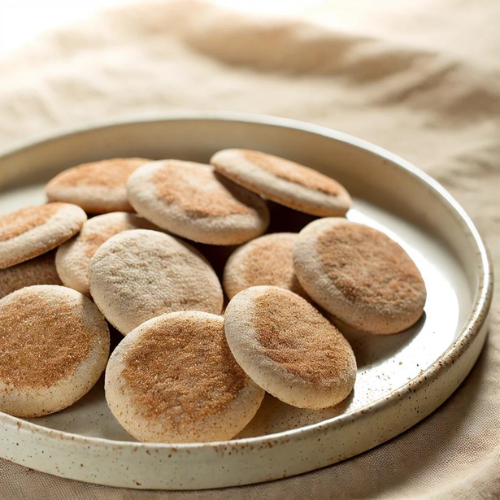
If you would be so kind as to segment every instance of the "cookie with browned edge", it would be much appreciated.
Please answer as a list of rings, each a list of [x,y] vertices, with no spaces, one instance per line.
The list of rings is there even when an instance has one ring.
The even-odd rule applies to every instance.
[[[422,315],[426,298],[426,287],[420,271],[404,249],[384,233],[368,226],[339,218],[327,218],[312,222],[299,233],[293,252],[294,269],[301,284],[311,298],[324,309],[350,327],[375,334],[389,334],[401,332],[414,324]]]
[[[352,200],[344,187],[333,179],[315,170],[283,158],[257,151],[241,149],[227,149],[217,152],[211,159],[211,163],[217,172],[238,184],[273,201],[302,212],[318,216],[342,216],[352,207]]]

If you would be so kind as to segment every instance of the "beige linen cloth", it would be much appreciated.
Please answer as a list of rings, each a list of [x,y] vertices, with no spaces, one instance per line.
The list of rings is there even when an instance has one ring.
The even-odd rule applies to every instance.
[[[394,2],[394,14],[373,11],[373,21],[364,32],[323,27],[302,21],[243,16],[206,3],[180,2],[128,6],[42,38],[0,62],[0,144],[2,148],[63,126],[76,126],[109,118],[183,110],[223,110],[270,114],[299,119],[335,128],[368,139],[410,160],[443,183],[469,212],[487,241],[494,260],[500,261],[500,4],[493,1],[437,0],[407,4],[413,15]],[[382,446],[345,462],[300,476],[260,485],[205,492],[145,492],[98,486],[53,477],[0,460],[0,499],[197,499],[329,498],[342,499],[500,499],[500,341],[499,304],[493,306],[489,339],[476,367],[455,395],[422,423]],[[335,21],[335,4],[328,14]]]

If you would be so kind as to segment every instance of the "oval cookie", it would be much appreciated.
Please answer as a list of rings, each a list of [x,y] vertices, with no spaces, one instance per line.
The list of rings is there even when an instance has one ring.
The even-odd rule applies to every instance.
[[[154,229],[153,225],[146,220],[134,214],[122,212],[115,212],[94,217],[85,222],[79,234],[58,248],[55,261],[58,273],[65,286],[72,288],[86,295],[90,295],[88,272],[90,260],[102,244],[113,236],[123,231],[143,228],[148,229]]]
[[[426,290],[424,281],[416,265],[402,247],[383,233],[370,227],[339,218],[329,218],[315,221],[304,228],[300,233],[294,248],[293,257],[295,271],[301,284],[311,298],[327,311],[347,325],[356,329],[377,334],[390,334],[400,332],[411,326],[421,317],[426,299]]]
[[[31,418],[57,412],[73,404],[92,388],[104,370],[109,354],[110,337],[106,321],[92,301],[74,290],[59,286],[41,285],[23,288],[0,300],[0,410],[14,416]]]
[[[176,160],[165,160],[151,163],[137,170],[130,178],[127,185],[130,202],[137,212],[163,229],[196,242],[219,245],[233,245],[242,243],[263,234],[269,223],[269,212],[265,202],[261,197],[215,174],[212,166]]]
[[[93,299],[110,323],[125,335],[144,322],[165,313],[188,310],[203,311],[220,315],[223,303],[223,296],[220,283],[214,271],[203,257],[189,245],[171,236],[159,232],[147,230],[131,230],[115,235],[102,245],[91,259],[89,270],[90,291]]]
[[[113,414],[128,432],[141,441],[179,443],[220,441],[230,439],[243,429],[256,413],[264,396],[264,391],[251,381],[232,356],[224,335],[224,322],[222,317],[202,312],[187,311],[167,314],[146,322],[128,335],[113,352],[106,371],[105,389],[107,402]]]
[[[225,312],[225,329],[226,337],[234,357],[251,379],[268,392],[285,403],[302,408],[318,409],[336,405],[347,397],[353,389],[356,376],[356,362],[351,347],[339,331],[306,300],[288,290],[267,286],[257,286],[242,291],[231,300]]]
[[[130,175],[138,168],[151,160],[140,158],[115,158],[83,164],[66,170],[65,170],[52,179],[46,186],[46,195],[50,201],[58,201],[74,203],[82,208],[88,213],[99,214],[118,211],[133,212],[133,209],[127,200],[126,183]]]
[[[0,216],[0,269],[4,269],[41,255],[57,247],[79,232],[87,217],[84,211],[78,206],[65,203],[49,203],[44,205],[27,207],[12,213]]]
[[[61,285],[63,284],[57,272],[55,264],[55,251],[51,251],[38,257],[8,268],[0,270],[0,299],[13,292],[28,286],[39,285]]]
[[[293,267],[292,252],[298,234],[292,233],[274,233],[257,238],[239,247],[229,258],[224,269],[223,286],[225,292],[230,299],[243,290],[253,286],[266,285],[275,286],[286,289],[305,297],[306,295],[295,274]]]
[[[352,207],[352,201],[346,189],[333,179],[322,174],[315,170],[282,158],[257,151],[238,149],[228,149],[217,152],[212,158],[211,163],[217,172],[238,184],[273,201],[302,212],[318,216],[342,216]]]

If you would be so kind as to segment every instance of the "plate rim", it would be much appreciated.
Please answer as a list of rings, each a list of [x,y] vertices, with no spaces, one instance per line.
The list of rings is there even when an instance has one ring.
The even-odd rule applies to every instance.
[[[366,412],[374,412],[398,403],[412,393],[423,380],[430,383],[464,354],[479,334],[488,315],[492,300],[494,279],[491,258],[484,242],[473,222],[463,207],[439,182],[408,161],[393,153],[364,139],[324,126],[287,118],[258,114],[227,112],[206,112],[189,111],[183,112],[128,115],[115,119],[90,122],[78,127],[61,127],[48,134],[42,134],[0,150],[0,162],[7,157],[19,154],[23,151],[43,144],[94,130],[145,123],[181,121],[232,121],[292,129],[318,135],[357,147],[395,164],[439,195],[458,216],[457,220],[470,235],[477,249],[475,264],[477,269],[478,283],[474,292],[473,304],[463,326],[454,341],[435,362],[413,379],[365,407],[312,424],[267,435],[204,443],[153,443],[130,441],[121,441],[72,433],[50,428],[0,412],[0,424],[18,430],[29,431],[53,439],[107,448],[111,447],[132,449],[190,451],[205,449],[215,449],[265,445],[270,442],[276,443],[305,438],[310,434],[362,418]]]

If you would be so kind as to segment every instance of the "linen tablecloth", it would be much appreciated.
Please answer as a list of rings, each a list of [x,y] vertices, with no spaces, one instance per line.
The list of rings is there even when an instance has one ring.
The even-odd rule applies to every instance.
[[[418,2],[381,2],[380,11],[369,5],[358,27],[351,17],[343,24],[334,12],[347,2],[333,1],[328,11],[329,27],[302,20],[267,18],[239,14],[208,3],[188,1],[179,2],[145,3],[120,8],[40,38],[0,61],[0,149],[65,126],[77,126],[106,119],[182,110],[212,110],[263,113],[305,120],[351,133],[380,145],[408,159],[443,183],[468,211],[485,237],[496,264],[500,258],[500,28],[500,4],[495,1],[438,0]],[[145,492],[104,487],[57,478],[0,460],[0,499],[159,499],[223,498],[448,499],[500,499],[500,343],[499,304],[494,300],[489,338],[475,369],[451,399],[420,424],[384,445],[340,464],[296,477],[261,485],[202,492]]]

